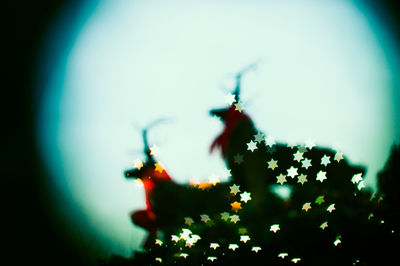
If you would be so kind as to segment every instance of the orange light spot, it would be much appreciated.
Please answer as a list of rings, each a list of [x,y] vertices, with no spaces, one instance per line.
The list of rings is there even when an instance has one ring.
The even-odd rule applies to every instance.
[[[155,166],[155,170],[161,173],[165,170],[164,169],[162,165],[158,163],[155,163],[154,166]]]
[[[203,182],[201,182],[198,186],[198,188],[204,190],[209,188],[213,185],[212,184],[205,181]]]
[[[232,203],[231,204],[232,210],[236,212],[238,212],[239,209],[242,209],[241,204],[241,203],[236,201]]]

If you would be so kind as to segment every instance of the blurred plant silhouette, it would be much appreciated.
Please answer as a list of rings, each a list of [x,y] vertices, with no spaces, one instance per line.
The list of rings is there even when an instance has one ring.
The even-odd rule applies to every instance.
[[[225,128],[212,144],[209,151],[219,147],[232,177],[230,181],[222,183],[218,180],[182,185],[174,182],[154,158],[147,141],[147,129],[143,130],[143,138],[147,160],[145,164],[124,172],[127,178],[135,177],[142,180],[146,193],[147,210],[133,213],[132,221],[148,231],[149,235],[144,245],[146,252],[136,252],[132,258],[113,257],[104,264],[108,265],[148,265],[165,264],[192,265],[213,264],[224,265],[229,264],[238,265],[258,263],[280,265],[296,263],[306,265],[388,265],[396,259],[396,251],[400,244],[399,225],[399,146],[393,146],[392,152],[384,170],[378,176],[379,190],[373,194],[365,186],[362,178],[366,171],[364,167],[350,165],[344,155],[331,149],[316,146],[311,139],[302,144],[290,144],[276,143],[273,138],[258,131],[248,115],[243,112],[240,99],[240,83],[242,75],[251,67],[247,67],[236,76],[236,85],[234,93],[227,96],[230,100],[230,107],[211,110],[210,114],[218,117],[224,122]],[[286,187],[290,192],[289,197],[281,197],[274,189],[280,186]]]

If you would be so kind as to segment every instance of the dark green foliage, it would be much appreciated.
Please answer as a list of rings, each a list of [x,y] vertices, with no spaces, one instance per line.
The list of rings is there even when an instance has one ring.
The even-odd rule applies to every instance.
[[[391,150],[391,154],[383,170],[379,173],[378,178],[378,193],[376,199],[378,203],[379,207],[379,213],[385,218],[386,222],[392,225],[397,228],[400,228],[400,161],[400,145],[394,145]]]
[[[136,252],[133,258],[125,261],[115,258],[111,265],[155,265],[159,264],[170,265],[292,265],[298,257],[297,265],[392,265],[400,246],[399,205],[399,147],[395,145],[385,168],[379,175],[379,191],[374,195],[367,189],[360,185],[363,181],[352,181],[353,176],[357,174],[365,175],[365,167],[350,165],[346,157],[335,160],[337,153],[329,148],[296,146],[292,148],[280,143],[269,145],[263,142],[257,143],[257,149],[253,151],[247,150],[247,143],[254,140],[257,131],[249,119],[243,118],[232,130],[229,135],[229,144],[224,152],[225,159],[232,175],[231,182],[217,185],[205,190],[186,185],[179,185],[173,182],[159,182],[153,191],[151,203],[156,216],[162,244],[154,242],[147,251],[142,253]],[[287,175],[285,185],[291,192],[289,198],[280,197],[273,189],[282,185],[276,183],[279,174]],[[188,245],[185,239],[174,241],[171,237],[179,238],[183,228],[191,229],[192,235],[197,235],[201,238],[192,245]],[[312,167],[306,168],[301,160],[295,160],[294,155],[298,151],[303,152],[303,157],[311,160]],[[246,203],[241,200],[241,192],[251,192],[252,199]],[[240,192],[235,195],[229,192],[232,184],[240,185]],[[274,169],[268,168],[268,162],[272,159],[278,161],[278,167]],[[240,202],[242,208],[235,212],[229,203]],[[293,167],[297,169],[297,176],[290,177],[288,170]],[[303,184],[297,179],[300,174],[307,175],[307,181]],[[199,218],[206,213],[212,220],[206,223]],[[322,170],[326,175],[326,180],[318,180],[317,176]],[[270,230],[273,224],[278,224],[280,229],[276,233]],[[243,155],[243,162],[239,163],[234,159],[237,154]],[[185,224],[185,217],[191,217],[194,221],[192,225]],[[326,156],[330,158],[330,164],[322,164],[321,159]],[[307,201],[312,207],[307,212],[302,208]],[[241,219],[236,224],[232,219],[232,215],[238,215]],[[224,212],[229,213],[230,218],[224,220],[220,214]],[[243,235],[249,236],[250,240],[246,242],[240,241]],[[219,247],[215,249],[210,248],[211,243],[218,243]],[[239,245],[235,251],[229,248],[231,244]],[[317,197],[324,197],[324,202],[316,202]],[[278,257],[282,253],[288,253],[285,258]],[[259,247],[262,249],[256,253],[253,247]],[[334,210],[327,209],[334,203]],[[188,254],[185,259],[181,254]],[[221,117],[225,116],[221,110]]]
[[[225,208],[229,207],[229,189],[228,184],[218,184],[207,189],[202,190],[193,186],[186,185],[182,185],[172,182],[159,182],[153,192],[152,204],[154,212],[157,217],[157,225],[165,232],[169,232],[184,221],[184,217],[198,217],[202,214],[207,214],[218,213]]]
[[[166,226],[162,246],[155,244],[146,252],[136,252],[132,259],[112,258],[107,265],[245,265],[261,264],[266,265],[293,265],[292,258],[301,258],[296,265],[393,265],[399,247],[398,204],[397,184],[398,168],[396,161],[399,157],[399,149],[397,145],[393,150],[386,166],[379,176],[379,193],[374,197],[367,191],[359,191],[349,178],[323,183],[311,179],[303,185],[292,182],[293,191],[290,199],[284,201],[266,188],[261,212],[250,203],[242,203],[243,209],[238,211],[240,222],[222,221],[220,213],[226,211],[233,215],[229,203],[240,199],[239,195],[230,194],[228,184],[220,184],[209,190],[202,191],[197,188],[167,184],[157,194],[162,201],[158,202],[158,198],[154,198],[155,212],[160,216],[169,217],[160,221],[160,226]],[[185,246],[185,240],[179,240],[176,244],[170,237],[182,233],[182,228],[187,228],[202,238],[191,247]],[[206,223],[200,222],[199,214],[207,213],[213,221]],[[312,208],[307,212],[301,209],[305,201],[312,202]],[[325,195],[325,201],[320,205],[314,202],[317,195]],[[184,217],[192,217],[195,222],[191,226],[184,224]],[[280,224],[280,230],[274,233],[269,230],[271,224]],[[252,238],[246,243],[240,242],[240,237],[244,233]],[[325,210],[331,203],[335,203],[335,210],[331,213]],[[228,248],[232,242],[240,247],[234,251]],[[215,250],[210,248],[210,243],[217,243],[221,246]],[[323,230],[319,227],[324,221],[328,221],[328,227]],[[282,251],[289,254],[285,259],[277,257]],[[319,156],[322,151],[326,154],[326,150],[315,149],[314,154]],[[257,245],[263,249],[256,253],[251,249]],[[277,153],[281,149],[286,150],[283,146],[277,145]],[[328,173],[335,173],[333,163],[331,171],[327,168]],[[335,246],[335,239],[340,239],[341,243]],[[186,258],[180,257],[181,253],[189,254]],[[206,260],[210,257],[217,257],[215,261]],[[338,162],[336,171],[340,172],[340,164]],[[157,262],[155,258],[162,258],[162,263]],[[246,227],[247,233],[239,232]],[[343,191],[339,191],[342,183]],[[383,195],[383,199],[379,199],[379,195]]]

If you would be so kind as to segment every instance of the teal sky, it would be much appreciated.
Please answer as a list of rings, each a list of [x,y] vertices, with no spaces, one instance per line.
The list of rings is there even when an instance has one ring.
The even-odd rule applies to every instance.
[[[256,60],[261,60],[258,68],[244,77],[241,94],[247,112],[260,130],[283,142],[294,140],[301,143],[310,138],[314,139],[318,145],[333,148],[343,152],[352,163],[368,166],[367,183],[374,188],[376,174],[383,166],[392,144],[399,141],[399,53],[387,29],[361,5],[345,1],[205,1],[198,2],[178,1],[117,1],[98,2],[92,13],[87,14],[81,28],[73,35],[72,46],[59,62],[54,62],[54,69],[43,85],[45,93],[40,106],[39,139],[43,154],[53,178],[48,184],[67,198],[67,202],[55,202],[62,208],[68,207],[71,214],[65,223],[73,225],[75,233],[84,235],[89,246],[96,238],[96,245],[107,248],[108,252],[129,256],[133,248],[138,248],[144,235],[144,231],[132,225],[128,213],[144,207],[144,188],[123,178],[122,171],[132,167],[135,159],[143,159],[141,133],[138,129],[158,118],[170,118],[169,122],[155,128],[149,134],[149,141],[161,148],[159,159],[177,182],[186,182],[191,178],[205,179],[212,174],[221,174],[225,166],[218,153],[210,155],[207,150],[215,136],[221,132],[222,124],[207,115],[210,109],[225,106],[224,97],[233,87],[233,75],[244,66]],[[58,53],[54,40],[44,54]]]

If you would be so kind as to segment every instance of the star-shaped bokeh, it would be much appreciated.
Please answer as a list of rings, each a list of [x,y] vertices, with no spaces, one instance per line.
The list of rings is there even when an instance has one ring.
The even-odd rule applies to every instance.
[[[238,210],[242,209],[241,204],[241,203],[236,201],[230,204],[232,208],[233,211],[238,212]]]
[[[229,244],[228,249],[230,249],[234,251],[236,249],[240,247],[236,244]]]
[[[252,140],[248,143],[247,144],[247,150],[249,150],[253,152],[256,148],[257,150],[257,143],[252,141]]]
[[[277,178],[277,183],[280,183],[281,185],[285,183],[286,181],[286,175],[281,174],[275,178]]]
[[[189,225],[190,227],[193,222],[194,224],[194,220],[190,217],[186,217],[185,219],[184,217],[185,223],[185,224]]]
[[[268,168],[273,170],[278,167],[278,161],[271,158],[271,159],[268,163]]]
[[[332,204],[328,206],[327,211],[331,213],[335,210],[335,204]]]
[[[324,155],[321,160],[321,164],[325,166],[327,166],[330,162],[330,157],[326,155]]]
[[[294,155],[294,160],[298,162],[300,162],[303,158],[303,153],[299,151],[297,151]]]
[[[355,184],[360,183],[358,182],[362,181],[362,173],[357,173],[359,174],[356,174],[352,177],[351,182]]]
[[[302,162],[302,167],[306,169],[307,169],[312,166],[311,161],[310,159],[304,158],[304,160]]]
[[[298,171],[298,169],[292,166],[287,170],[287,176],[290,176],[292,178],[296,177],[298,174],[297,169]]]
[[[230,215],[228,212],[222,212],[221,215],[221,219],[227,221],[229,219]]]
[[[240,222],[240,217],[237,215],[231,215],[230,218],[231,222],[235,223],[236,224],[239,220]]]
[[[284,259],[287,255],[288,257],[288,253],[284,252],[279,254],[278,253],[278,257]]]
[[[322,195],[321,195],[317,197],[315,201],[315,203],[319,204],[320,205],[324,202],[325,202],[324,196]]]
[[[321,170],[321,171],[318,172],[316,180],[320,181],[321,183],[325,180],[327,179],[326,174],[326,172]]]
[[[255,141],[258,143],[260,143],[265,140],[264,139],[265,136],[262,132],[258,131],[256,135],[254,135]]]
[[[239,101],[239,102],[234,104],[235,108],[235,112],[236,111],[242,112],[244,108],[244,104],[243,103]]]
[[[217,243],[210,243],[210,248],[213,248],[215,251],[215,249],[220,247],[221,246]]]
[[[234,195],[235,195],[240,192],[240,186],[235,184],[234,184],[228,188],[230,188],[230,193]]]
[[[240,241],[245,243],[250,240],[250,237],[247,235],[243,235],[241,236],[240,237]]]
[[[249,195],[252,194],[248,192],[244,192],[240,194],[241,200],[241,201],[245,201],[243,202],[247,203],[247,201],[251,200],[251,196]]]
[[[270,226],[270,231],[274,232],[275,234],[279,229],[280,231],[280,227],[279,224],[274,224]]]
[[[328,227],[328,222],[326,221],[324,222],[320,225],[320,227],[323,231],[324,230]]]
[[[341,162],[339,161],[343,160],[343,153],[341,152],[336,152],[335,157],[334,155],[334,160],[336,160],[337,162]]]
[[[243,155],[239,154],[236,154],[234,157],[234,163],[239,164],[243,163],[244,159],[243,160]]]
[[[307,202],[303,204],[302,210],[306,211],[307,213],[310,208],[311,210],[311,202]]]
[[[297,177],[298,179],[298,183],[302,183],[300,184],[304,185],[304,183],[308,181],[307,179],[307,175],[303,174],[302,174]]]
[[[225,101],[228,105],[232,105],[236,100],[235,99],[235,95],[231,93],[228,93],[225,97]]]
[[[206,223],[212,220],[210,218],[207,214],[202,214],[201,216],[200,214],[201,220],[201,221]]]

